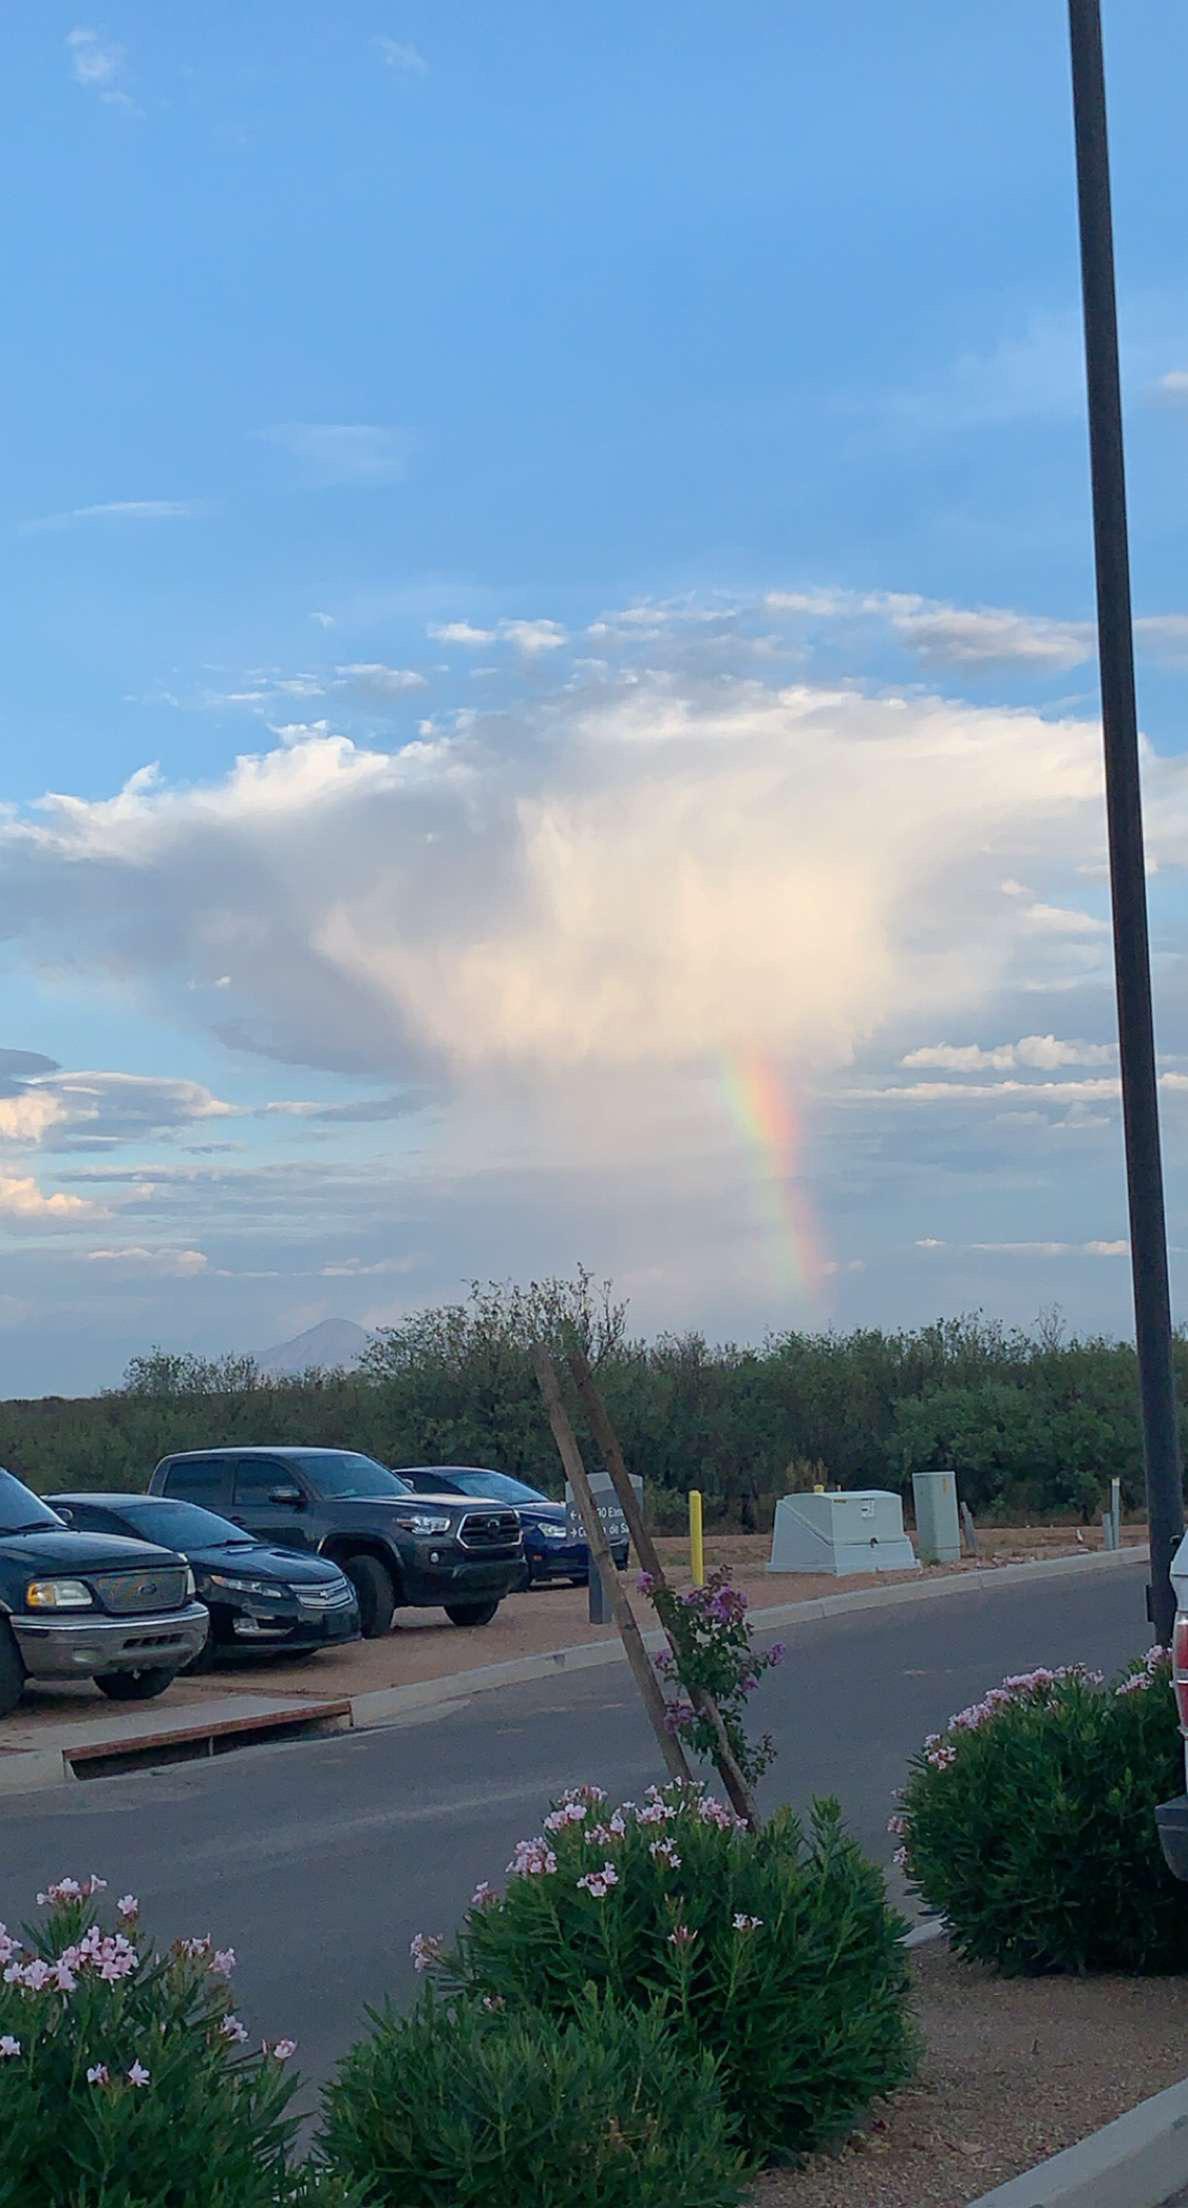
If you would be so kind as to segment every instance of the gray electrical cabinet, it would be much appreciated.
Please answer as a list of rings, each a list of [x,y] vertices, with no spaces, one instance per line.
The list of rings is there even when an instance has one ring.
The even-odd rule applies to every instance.
[[[961,1550],[959,1510],[955,1471],[948,1469],[913,1474],[913,1491],[919,1555],[925,1564],[953,1563],[959,1561]]]

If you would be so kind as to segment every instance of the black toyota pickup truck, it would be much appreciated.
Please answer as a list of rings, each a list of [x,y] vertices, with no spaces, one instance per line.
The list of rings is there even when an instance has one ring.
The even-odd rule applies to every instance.
[[[195,1598],[194,1579],[184,1559],[154,1544],[95,1533],[74,1532],[13,1475],[0,1469],[0,1718],[16,1708],[27,1680],[91,1678],[113,1700],[143,1700],[160,1694],[205,1645],[208,1628],[208,1612]]]
[[[338,1564],[356,1588],[363,1638],[379,1638],[389,1630],[397,1606],[443,1606],[454,1625],[481,1626],[492,1620],[503,1597],[526,1582],[522,1532],[517,1512],[499,1504],[420,1494],[406,1481],[368,1456],[346,1450],[259,1446],[192,1452],[165,1457],[152,1474],[150,1493],[199,1503],[274,1545],[320,1554]]]

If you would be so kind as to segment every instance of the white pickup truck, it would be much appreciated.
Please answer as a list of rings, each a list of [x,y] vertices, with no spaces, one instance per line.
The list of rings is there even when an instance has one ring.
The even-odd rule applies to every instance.
[[[1174,1688],[1182,1732],[1185,1738],[1186,1780],[1188,1785],[1188,1539],[1188,1535],[1182,1541],[1172,1562],[1171,1577],[1176,1596],[1176,1614],[1172,1644]],[[1164,1859],[1169,1869],[1177,1879],[1188,1882],[1188,1796],[1187,1792],[1157,1807],[1156,1818]]]

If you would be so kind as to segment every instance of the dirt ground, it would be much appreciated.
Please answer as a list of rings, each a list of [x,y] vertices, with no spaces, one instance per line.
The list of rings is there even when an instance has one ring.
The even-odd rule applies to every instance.
[[[836,2155],[818,2157],[801,2171],[771,2175],[758,2187],[753,2208],[960,2208],[1088,2135],[1148,2096],[1177,2082],[1188,2068],[1188,1980],[1115,1978],[1000,1981],[957,1960],[942,1942],[913,1956],[917,2012],[927,2048],[917,2084],[877,2111],[864,2129]]]
[[[270,1694],[305,1699],[336,1699],[415,1682],[447,1678],[462,1671],[573,1646],[616,1639],[616,1627],[590,1625],[586,1588],[549,1587],[508,1598],[488,1627],[459,1630],[438,1610],[399,1612],[393,1632],[383,1641],[359,1643],[303,1661],[247,1657],[190,1680],[178,1680],[152,1708],[165,1712],[221,1696]],[[706,1538],[706,1566],[726,1565],[756,1610],[872,1586],[872,1578],[766,1573],[771,1536],[722,1535]],[[30,1689],[18,1711],[0,1727],[0,1755],[51,1745],[63,1726],[115,1716],[116,1708],[90,1682]],[[1043,1556],[1077,1552],[1075,1537],[1066,1528],[1000,1529],[980,1535],[983,1569]],[[661,1538],[657,1545],[676,1585],[689,1583],[688,1541]],[[634,1596],[634,1606],[645,1630],[656,1623],[647,1602]],[[879,1584],[918,1579],[918,1573],[879,1574]],[[1084,1547],[1101,1549],[1101,1528],[1085,1531]],[[1126,1542],[1142,1543],[1145,1529],[1127,1527]],[[935,1570],[967,1572],[977,1568],[972,1561]],[[634,1567],[626,1580],[634,1595]]]

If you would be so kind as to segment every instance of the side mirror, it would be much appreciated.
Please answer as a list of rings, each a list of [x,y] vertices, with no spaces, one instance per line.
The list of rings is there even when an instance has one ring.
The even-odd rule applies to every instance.
[[[272,1506],[300,1509],[304,1506],[304,1498],[301,1491],[293,1486],[278,1486],[271,1491],[267,1500]]]

